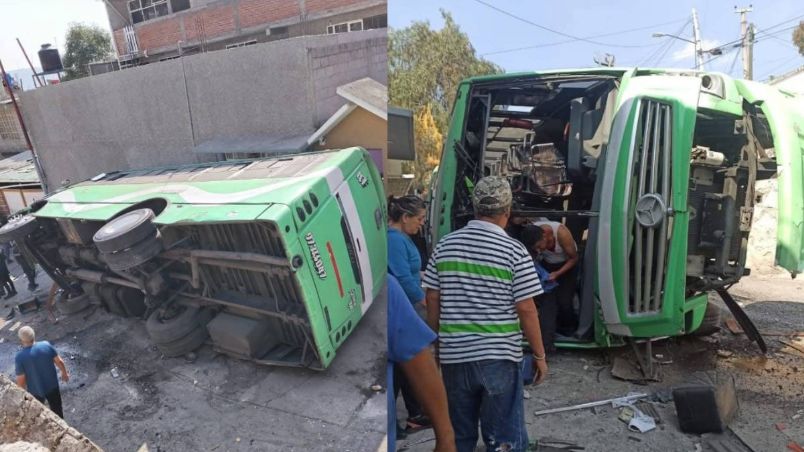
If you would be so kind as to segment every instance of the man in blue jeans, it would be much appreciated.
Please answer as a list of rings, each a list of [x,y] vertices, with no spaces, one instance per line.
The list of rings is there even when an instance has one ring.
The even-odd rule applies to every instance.
[[[455,452],[455,444],[453,430],[450,423],[444,385],[438,374],[438,369],[430,351],[430,345],[437,337],[414,310],[399,282],[392,275],[388,275],[388,317],[387,322],[388,360],[387,373],[388,421],[389,451],[395,451],[396,419],[395,395],[392,390],[394,374],[393,370],[394,364],[398,365],[404,374],[409,377],[412,389],[423,410],[431,419],[436,439],[436,446],[433,452]]]
[[[472,452],[478,441],[478,422],[488,451],[524,452],[529,448],[524,419],[523,380],[521,365],[523,331],[533,351],[535,383],[541,383],[548,373],[536,307],[532,298],[543,292],[530,255],[521,243],[507,235],[504,229],[509,219],[512,202],[511,188],[506,179],[493,176],[481,179],[474,188],[472,198],[476,218],[465,227],[442,238],[437,245],[428,263],[424,279],[429,325],[439,334],[438,351],[458,452]]]

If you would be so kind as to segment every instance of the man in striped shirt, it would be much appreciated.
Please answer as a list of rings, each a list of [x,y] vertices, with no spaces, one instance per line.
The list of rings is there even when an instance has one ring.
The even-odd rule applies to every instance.
[[[521,243],[509,237],[503,229],[510,215],[512,195],[509,183],[504,178],[492,176],[481,179],[474,188],[472,199],[476,218],[465,227],[442,238],[437,245],[428,263],[423,283],[426,288],[428,323],[439,334],[438,351],[449,404],[449,410],[459,452],[472,452],[477,444],[479,422],[483,440],[488,450],[527,451],[528,441],[524,418],[522,362],[522,337],[523,331],[534,352],[535,383],[541,383],[548,373],[536,309],[533,297],[543,292],[530,255]]]

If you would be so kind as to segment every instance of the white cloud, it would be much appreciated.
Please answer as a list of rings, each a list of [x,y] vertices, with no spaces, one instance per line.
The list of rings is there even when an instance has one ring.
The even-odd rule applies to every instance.
[[[693,59],[695,54],[694,45],[691,43],[685,43],[685,45],[683,48],[672,53],[671,57],[674,62],[677,62],[682,60]],[[720,45],[720,41],[716,40],[711,40],[704,39],[702,42],[702,46],[704,50],[711,49]],[[666,38],[669,39],[675,39],[673,38]]]

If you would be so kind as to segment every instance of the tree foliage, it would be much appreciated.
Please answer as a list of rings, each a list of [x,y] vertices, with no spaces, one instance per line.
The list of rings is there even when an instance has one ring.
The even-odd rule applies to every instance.
[[[438,165],[440,157],[440,153],[443,140],[443,136],[436,124],[429,104],[416,112],[414,116],[414,122],[416,159],[414,162],[406,164],[406,171],[415,175],[415,180],[420,190],[428,186],[433,169]]]
[[[389,30],[388,58],[389,104],[414,111],[417,161],[405,167],[415,173],[419,187],[425,184],[432,170],[438,163],[442,140],[442,136],[446,135],[450,113],[460,81],[468,77],[503,72],[500,67],[478,56],[468,37],[455,22],[448,12],[441,10],[445,25],[439,30],[432,29],[428,21],[416,21],[406,28]]]
[[[804,21],[800,22],[798,27],[794,30],[793,35],[793,40],[794,44],[798,47],[799,53],[804,57]]]
[[[105,60],[112,55],[111,38],[108,32],[100,27],[75,23],[70,25],[66,35],[66,48],[63,63],[66,75],[64,79],[69,80],[89,76],[88,63]]]

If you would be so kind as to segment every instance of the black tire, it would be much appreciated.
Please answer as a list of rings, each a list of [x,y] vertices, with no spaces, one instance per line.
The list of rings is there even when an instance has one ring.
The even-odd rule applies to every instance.
[[[126,313],[121,303],[117,298],[117,287],[110,285],[104,285],[99,287],[99,293],[104,305],[109,312],[117,316],[126,317]]]
[[[31,233],[37,230],[39,226],[37,218],[32,215],[24,215],[24,216],[13,218],[0,228],[0,243],[6,243],[10,241],[22,241]]]
[[[107,223],[96,232],[93,237],[93,241],[98,249],[105,254],[115,253],[131,247],[154,235],[156,231],[156,226],[151,222],[155,217],[154,212],[150,209],[144,208],[132,211],[113,219]]]
[[[85,309],[90,306],[90,299],[88,295],[84,294],[72,297],[68,297],[62,294],[56,301],[56,306],[60,313],[64,315],[69,315],[77,313]]]
[[[176,357],[184,355],[195,350],[204,344],[209,336],[207,329],[203,326],[199,326],[183,337],[171,342],[165,343],[157,343],[157,348],[167,357]]]
[[[200,327],[205,328],[207,323],[211,320],[212,314],[210,310],[206,309],[201,309],[191,306],[174,306],[170,309],[181,309],[179,312],[167,318],[164,314],[171,315],[171,312],[163,313],[161,309],[158,309],[151,314],[146,322],[146,329],[153,342],[157,344],[168,344],[178,340]]]
[[[705,314],[700,327],[691,333],[692,336],[706,336],[711,335],[720,331],[722,310],[716,305],[708,302]]]
[[[117,289],[117,299],[121,304],[123,309],[129,317],[141,317],[144,315],[147,308],[144,301],[144,295],[138,290],[128,287],[121,287]]]
[[[141,242],[124,250],[108,254],[104,253],[100,255],[102,260],[104,260],[111,269],[117,271],[124,271],[143,264],[147,262],[161,253],[163,248],[162,243],[157,232],[154,236],[147,238]]]

